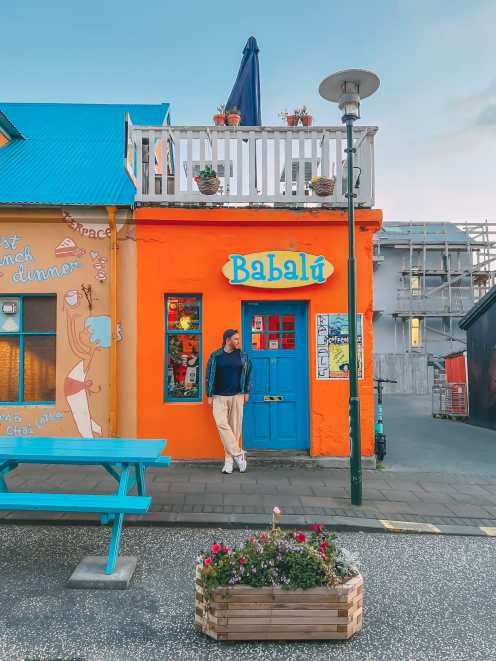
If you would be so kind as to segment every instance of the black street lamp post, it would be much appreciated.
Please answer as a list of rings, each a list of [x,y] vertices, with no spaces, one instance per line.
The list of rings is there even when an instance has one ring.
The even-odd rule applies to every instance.
[[[342,122],[346,125],[347,185],[346,193],[348,212],[348,322],[349,344],[349,416],[351,501],[353,505],[362,505],[361,449],[360,422],[360,404],[358,382],[357,355],[356,292],[355,224],[354,220],[355,194],[353,188],[353,157],[356,151],[353,145],[353,122],[360,117],[360,99],[369,96],[375,92],[379,86],[379,78],[371,72],[363,70],[348,70],[331,75],[320,84],[319,93],[324,99],[337,102],[342,113]]]

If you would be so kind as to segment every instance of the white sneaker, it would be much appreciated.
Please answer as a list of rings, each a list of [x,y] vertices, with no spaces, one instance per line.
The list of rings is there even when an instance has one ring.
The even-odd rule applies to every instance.
[[[232,474],[233,472],[233,460],[231,459],[226,458],[225,461],[224,465],[222,469],[222,473],[228,474]]]
[[[247,467],[246,453],[242,451],[240,454],[234,456],[234,461],[240,472],[243,473],[246,471]]]

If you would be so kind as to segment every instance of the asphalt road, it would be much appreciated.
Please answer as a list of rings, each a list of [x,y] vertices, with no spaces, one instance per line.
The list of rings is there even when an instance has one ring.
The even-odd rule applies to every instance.
[[[431,396],[397,395],[384,395],[384,419],[388,448],[385,464],[386,469],[401,471],[436,472],[480,474],[496,474],[496,431],[478,427],[462,422],[432,418]]]
[[[340,544],[359,554],[365,581],[364,630],[349,642],[307,642],[219,643],[193,631],[193,564],[198,552],[216,540],[238,543],[247,532],[162,528],[131,528],[124,531],[124,551],[138,555],[140,566],[128,591],[78,591],[66,589],[65,583],[78,559],[84,555],[100,553],[107,529],[76,527],[0,526],[0,659],[16,660],[83,659],[87,661],[189,660],[196,661],[332,659],[370,661],[490,661],[496,658],[496,628],[494,624],[494,578],[496,574],[496,540],[485,538],[349,533],[339,534]]]

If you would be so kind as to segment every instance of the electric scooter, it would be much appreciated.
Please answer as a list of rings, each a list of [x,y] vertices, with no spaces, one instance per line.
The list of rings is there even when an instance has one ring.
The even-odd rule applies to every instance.
[[[375,426],[375,454],[378,461],[382,462],[386,455],[386,437],[384,432],[383,413],[383,383],[397,383],[396,380],[378,378],[374,380],[377,385],[375,387],[378,393],[377,406],[377,414]]]

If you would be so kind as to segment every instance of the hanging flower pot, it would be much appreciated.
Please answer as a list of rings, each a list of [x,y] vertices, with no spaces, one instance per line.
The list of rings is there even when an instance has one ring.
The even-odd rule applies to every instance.
[[[312,177],[310,182],[310,186],[317,196],[327,197],[333,194],[335,185],[335,178],[329,178],[319,176],[321,177]]]
[[[205,169],[200,171],[199,175],[194,178],[196,182],[201,193],[205,195],[212,195],[216,194],[218,190],[220,185],[220,181],[217,176],[215,171],[209,166],[206,166]]]

